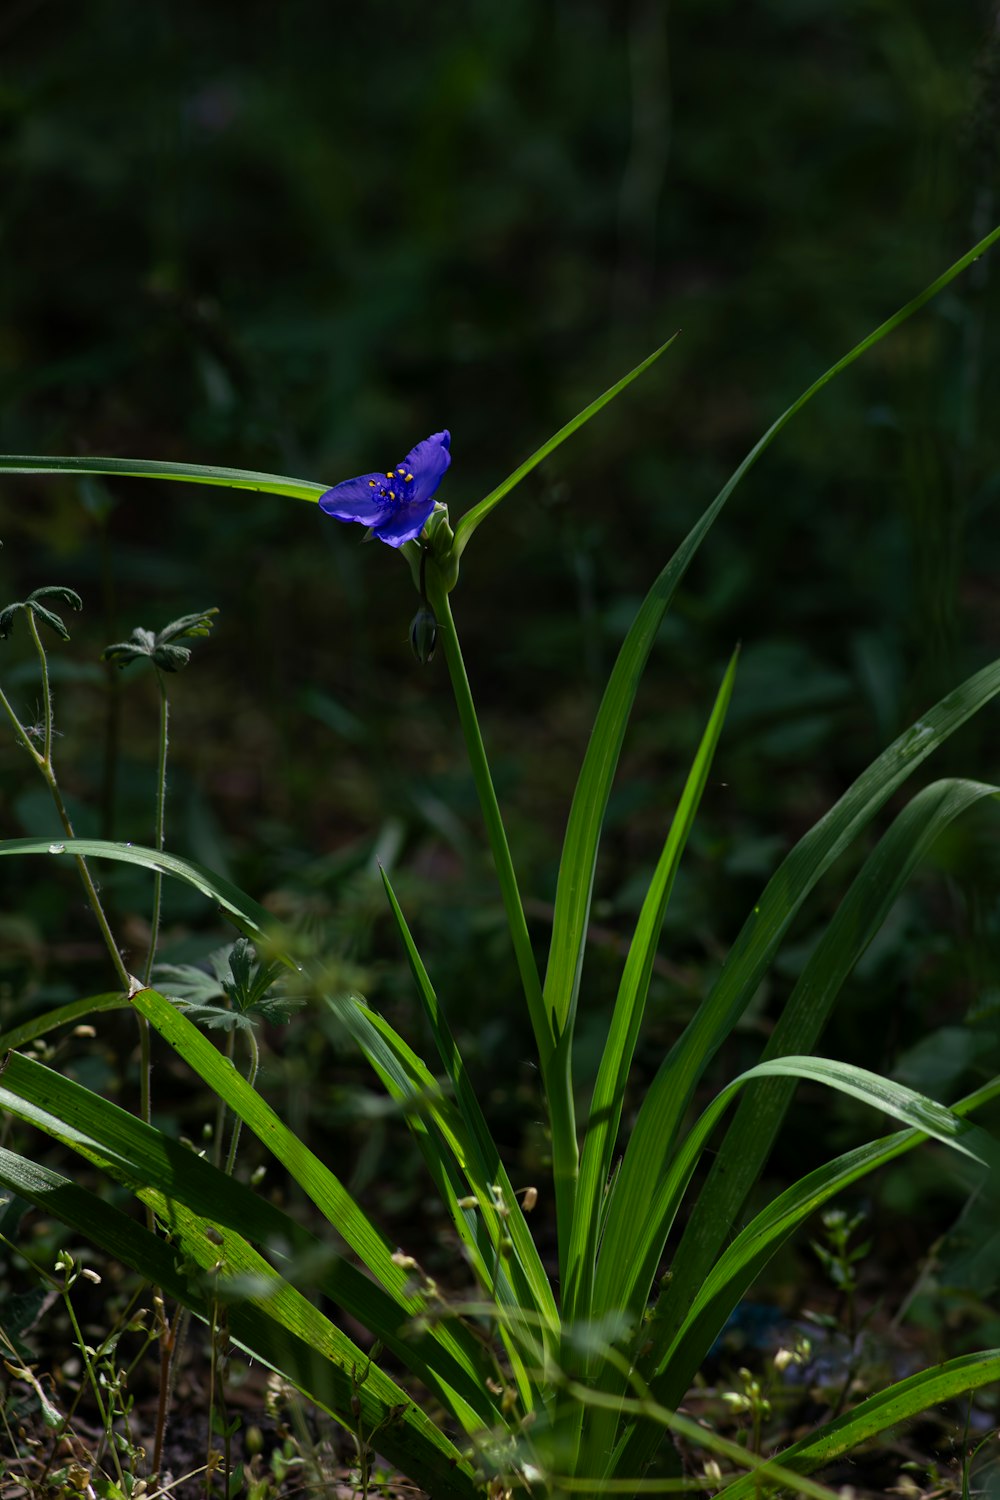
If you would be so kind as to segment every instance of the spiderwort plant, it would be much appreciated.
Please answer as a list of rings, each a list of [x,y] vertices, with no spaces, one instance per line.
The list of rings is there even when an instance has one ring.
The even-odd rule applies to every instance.
[[[337,484],[320,497],[319,506],[327,515],[346,522],[358,522],[370,528],[370,535],[396,549],[420,536],[435,507],[434,497],[451,460],[449,431],[443,430],[418,443],[394,470],[363,475]]]
[[[982,1350],[903,1379],[767,1461],[696,1426],[676,1410],[732,1310],[777,1249],[816,1212],[865,1176],[932,1137],[981,1164],[991,1194],[1000,1182],[1000,1148],[969,1116],[1000,1093],[998,1078],[948,1108],[868,1071],[812,1055],[831,1007],[922,856],[952,821],[1000,794],[992,785],[950,778],[919,790],[864,862],[785,1005],[760,1062],[722,1089],[692,1122],[689,1109],[699,1080],[748,1007],[804,901],[836,860],[936,748],[1000,692],[1000,661],[984,668],[925,713],[874,761],[780,864],[733,942],[719,977],[664,1057],[615,1166],[625,1096],[665,911],[724,724],[737,663],[731,661],[708,717],[628,949],[583,1130],[575,1121],[572,1046],[601,828],[637,687],[666,608],[701,542],[742,478],[792,417],[835,376],[919,309],[1000,238],[999,227],[822,375],[766,431],[655,580],[625,639],[600,706],[569,813],[543,980],[536,960],[450,605],[460,558],[479,525],[530,470],[653,362],[657,352],[595,401],[452,526],[434,497],[451,457],[447,432],[425,440],[394,470],[328,486],[276,476],[129,460],[0,459],[6,472],[101,472],[261,489],[317,502],[336,519],[360,522],[405,556],[439,631],[497,872],[535,1040],[551,1136],[560,1279],[550,1281],[527,1223],[525,1187],[511,1184],[447,1022],[447,1016],[387,875],[385,889],[438,1057],[437,1072],[360,996],[326,995],[325,1004],[358,1046],[414,1134],[479,1289],[463,1304],[448,1303],[411,1254],[393,1249],[346,1189],[178,1008],[152,987],[131,994],[130,1003],[281,1161],[352,1252],[330,1251],[315,1287],[369,1329],[451,1416],[447,1431],[300,1293],[301,1264],[316,1252],[316,1239],[272,1202],[76,1084],[15,1053],[0,1080],[0,1102],[12,1114],[65,1141],[138,1195],[172,1236],[169,1247],[89,1191],[8,1151],[0,1151],[0,1180],[138,1268],[207,1320],[213,1314],[198,1267],[242,1289],[227,1310],[232,1337],[283,1374],[437,1497],[633,1493],[669,1433],[710,1450],[720,1493],[737,1498],[771,1489],[830,1496],[809,1474],[863,1440],[937,1403],[1000,1380],[1000,1349]],[[824,1163],[758,1211],[733,1239],[798,1081],[806,1079],[863,1100],[904,1127]],[[74,840],[70,852],[158,868],[204,892],[269,956],[283,951],[269,914],[225,880],[166,852]],[[0,842],[0,856],[53,854],[45,840]],[[711,1142],[715,1163],[692,1205],[688,1187]],[[715,1132],[737,1099],[736,1117],[720,1142]],[[673,1234],[682,1203],[689,1209],[685,1232]],[[672,1274],[656,1280],[669,1243]]]

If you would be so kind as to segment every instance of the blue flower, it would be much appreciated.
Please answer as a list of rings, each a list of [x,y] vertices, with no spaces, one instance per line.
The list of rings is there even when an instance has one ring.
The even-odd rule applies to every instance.
[[[395,549],[418,536],[434,509],[434,496],[441,480],[450,463],[450,433],[446,430],[435,434],[416,445],[394,471],[362,475],[336,485],[320,497],[319,506],[325,513],[343,521],[358,522],[371,528],[372,534]]]

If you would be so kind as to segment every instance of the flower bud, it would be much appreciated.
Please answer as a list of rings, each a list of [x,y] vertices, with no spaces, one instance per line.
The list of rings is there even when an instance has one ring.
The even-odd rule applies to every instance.
[[[416,658],[421,664],[426,665],[431,661],[435,650],[437,635],[437,622],[433,612],[429,607],[422,606],[411,621],[409,634],[411,647]]]

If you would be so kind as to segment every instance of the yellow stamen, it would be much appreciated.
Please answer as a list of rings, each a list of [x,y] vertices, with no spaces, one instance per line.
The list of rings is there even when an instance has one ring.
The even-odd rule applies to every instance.
[[[369,487],[376,487],[376,483],[373,479],[372,481],[369,481]]]
[[[394,491],[390,490],[388,493],[390,499],[395,500],[396,496]]]
[[[406,482],[412,482],[413,478],[412,472],[405,475]]]
[[[393,471],[386,471],[386,478],[392,479],[395,477]]]

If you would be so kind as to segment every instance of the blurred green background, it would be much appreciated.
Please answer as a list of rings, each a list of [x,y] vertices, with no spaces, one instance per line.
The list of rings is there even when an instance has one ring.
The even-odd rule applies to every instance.
[[[455,461],[439,495],[460,515],[563,422],[679,327],[683,335],[657,367],[509,496],[468,549],[454,605],[540,953],[572,783],[615,649],[651,580],[747,449],[803,387],[999,220],[1000,23],[993,0],[620,0],[392,3],[8,0],[0,15],[0,450],[16,453],[101,453],[250,467],[332,482],[395,461],[429,431],[450,427]],[[376,1004],[419,1035],[407,974],[370,872],[375,848],[388,860],[425,955],[511,1150],[540,1155],[527,1031],[443,667],[419,668],[405,642],[416,599],[400,558],[296,501],[128,481],[2,480],[0,602],[56,581],[84,594],[71,645],[54,649],[61,772],[83,830],[150,842],[156,693],[149,677],[105,674],[99,650],[132,629],[217,604],[219,625],[175,684],[168,847],[225,871],[303,929]],[[819,397],[738,489],[678,595],[642,690],[603,844],[579,1042],[584,1077],[604,1034],[621,955],[676,794],[730,650],[744,648],[730,722],[666,927],[641,1064],[651,1069],[699,999],[775,862],[897,731],[996,651],[1000,304],[995,253]],[[846,993],[825,1049],[949,1098],[1000,1065],[996,820],[962,824],[914,883]],[[2,1007],[13,1018],[110,982],[70,878],[34,869],[3,870]],[[272,1085],[367,1146],[374,1108],[331,1035],[320,1053],[302,1020],[273,1042]],[[749,1063],[852,867],[852,856],[809,906],[724,1073]],[[6,835],[51,832],[51,814],[7,734],[0,744],[0,823]],[[871,1128],[851,1107],[804,1093],[789,1169]],[[962,1200],[931,1153],[888,1182],[889,1203],[912,1217]],[[923,774],[996,775],[996,713],[972,723]],[[165,956],[196,957],[224,938],[211,913],[170,892]],[[37,713],[38,683],[20,629],[0,657],[3,681],[29,718]],[[113,871],[104,882],[125,939],[140,953],[148,893]],[[112,1043],[104,1059],[105,1087],[129,1089]],[[421,1190],[399,1183],[402,1212]]]

